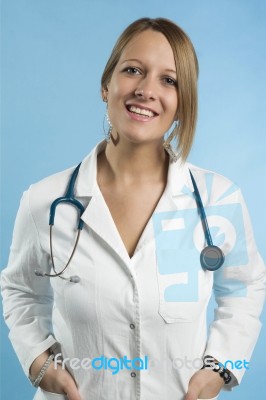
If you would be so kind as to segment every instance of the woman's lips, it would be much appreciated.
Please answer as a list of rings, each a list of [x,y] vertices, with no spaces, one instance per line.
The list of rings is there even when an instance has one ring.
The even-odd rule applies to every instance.
[[[141,121],[145,122],[153,120],[158,114],[154,111],[148,108],[142,107],[138,105],[126,105],[126,109],[129,116],[134,120]]]

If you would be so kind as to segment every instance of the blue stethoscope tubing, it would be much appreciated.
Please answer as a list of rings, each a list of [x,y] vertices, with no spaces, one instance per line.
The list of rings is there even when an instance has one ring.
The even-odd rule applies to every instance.
[[[50,207],[49,224],[51,226],[53,226],[55,217],[56,207],[61,203],[66,203],[71,204],[75,207],[76,207],[79,212],[79,215],[78,228],[77,228],[79,231],[83,229],[84,222],[82,221],[81,216],[83,213],[85,209],[82,203],[77,200],[74,195],[74,192],[75,184],[78,174],[81,163],[75,168],[75,169],[72,174],[69,182],[68,185],[65,195],[54,200]]]
[[[72,276],[68,279],[61,276],[65,271],[70,263],[74,255],[79,241],[80,235],[81,230],[83,229],[84,223],[81,217],[85,209],[82,203],[75,198],[74,193],[75,184],[78,174],[81,163],[75,168],[72,174],[70,179],[68,185],[65,195],[54,200],[50,207],[49,221],[50,231],[50,257],[53,270],[54,274],[43,273],[43,272],[39,270],[35,270],[35,275],[43,277],[45,276],[50,277],[59,277],[70,281],[74,283],[78,283],[81,279],[77,276]],[[55,217],[56,211],[56,207],[60,204],[70,204],[76,208],[79,214],[77,230],[77,234],[74,246],[72,252],[66,265],[60,272],[56,272],[56,268],[55,268],[53,252],[52,235]]]
[[[194,188],[195,198],[199,212],[207,245],[201,252],[200,256],[200,260],[202,268],[210,271],[214,271],[218,269],[223,265],[224,261],[224,255],[221,249],[217,246],[213,245],[212,237],[211,236],[207,219],[204,207],[201,198],[201,197],[195,180],[190,170],[190,174]]]
[[[52,266],[54,274],[44,273],[39,270],[35,270],[35,275],[43,277],[58,277],[76,283],[81,279],[77,276],[72,276],[69,278],[65,278],[61,275],[64,273],[72,259],[76,250],[80,237],[80,233],[83,228],[84,223],[81,218],[85,209],[81,202],[75,198],[74,193],[75,184],[81,163],[80,163],[73,172],[69,181],[65,195],[54,200],[50,208],[49,222],[50,230],[50,254]],[[54,263],[52,236],[52,232],[54,224],[56,209],[59,204],[70,204],[76,208],[79,215],[76,240],[72,252],[68,261],[64,268],[60,272],[56,272],[56,269]],[[200,258],[200,262],[203,269],[211,271],[215,271],[223,265],[225,259],[222,250],[217,246],[213,245],[213,243],[206,215],[205,211],[197,185],[191,171],[189,171],[194,189],[194,194],[197,207],[201,220],[207,246],[201,251]]]

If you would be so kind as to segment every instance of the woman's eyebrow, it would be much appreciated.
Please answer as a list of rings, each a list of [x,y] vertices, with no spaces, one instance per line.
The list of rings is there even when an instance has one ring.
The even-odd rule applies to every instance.
[[[135,58],[131,59],[127,59],[123,61],[122,60],[122,64],[126,62],[133,62],[131,61],[137,62],[141,64],[144,64],[138,59],[133,59]]]
[[[176,74],[176,70],[171,69],[167,69],[164,71],[169,72]]]

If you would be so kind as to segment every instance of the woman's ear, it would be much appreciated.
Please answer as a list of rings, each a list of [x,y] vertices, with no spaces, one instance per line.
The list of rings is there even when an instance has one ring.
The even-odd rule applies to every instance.
[[[103,86],[101,90],[102,96],[102,98],[104,102],[107,102],[108,100],[108,89],[107,87],[103,88]]]

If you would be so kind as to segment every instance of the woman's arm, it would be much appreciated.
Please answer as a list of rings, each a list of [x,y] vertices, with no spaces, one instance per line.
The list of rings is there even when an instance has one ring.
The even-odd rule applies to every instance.
[[[247,208],[241,193],[239,189],[238,194],[238,205],[232,218],[232,222],[236,230],[236,236],[235,241],[232,245],[238,251],[230,251],[226,256],[225,266],[214,273],[214,294],[218,306],[215,310],[214,320],[210,327],[210,331],[205,355],[209,354],[218,360],[223,364],[228,360],[232,360],[233,363],[240,360],[249,362],[261,329],[260,315],[263,307],[265,296],[265,265],[257,249]],[[231,370],[236,379],[225,388],[230,389],[236,384],[240,382],[245,372],[245,368]],[[230,370],[230,364],[226,366]]]
[[[53,303],[53,295],[49,279],[37,277],[34,273],[35,269],[49,270],[49,257],[40,246],[39,235],[30,211],[29,198],[29,191],[24,193],[16,219],[13,236],[8,265],[1,275],[1,283],[3,300],[4,318],[10,330],[9,338],[27,376],[29,373],[29,368],[33,361],[38,356],[56,343],[53,333],[51,319]]]
[[[32,380],[36,379],[49,356],[49,350],[56,342],[53,332],[52,321],[53,294],[49,279],[37,277],[35,273],[36,268],[48,272],[50,268],[49,261],[49,255],[42,249],[39,238],[39,233],[36,227],[30,208],[30,191],[24,193],[16,219],[8,265],[1,275],[1,280],[4,314],[5,320],[10,330],[9,337],[26,374]],[[39,385],[43,389],[49,392],[67,394],[69,400],[80,400],[80,396],[73,378],[66,369],[62,369],[59,364],[55,370],[53,361],[47,369]]]
[[[232,248],[225,256],[225,265],[214,273],[214,294],[218,306],[215,310],[214,320],[210,327],[207,345],[204,356],[210,355],[223,364],[230,359],[234,363],[240,360],[249,362],[261,328],[260,316],[264,302],[265,294],[265,265],[257,250],[247,209],[240,191],[237,192],[238,200],[231,220],[236,232],[236,238],[232,239],[230,244]],[[215,397],[222,387],[227,390],[240,383],[246,368],[236,369],[231,368],[232,380],[228,385],[224,385],[223,381],[216,372],[209,370],[200,370],[191,378],[186,400],[193,400],[202,397]],[[230,370],[230,363],[225,367]]]

